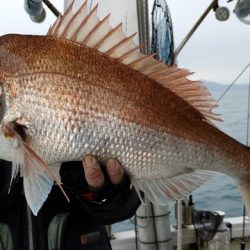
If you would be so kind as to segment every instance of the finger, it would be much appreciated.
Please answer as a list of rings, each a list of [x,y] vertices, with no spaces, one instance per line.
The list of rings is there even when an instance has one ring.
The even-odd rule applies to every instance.
[[[104,176],[96,159],[92,156],[86,156],[83,161],[83,164],[85,175],[86,180],[90,187],[99,188],[104,184]]]
[[[124,176],[124,170],[121,165],[118,161],[114,159],[109,159],[106,165],[108,175],[110,180],[113,184],[117,184],[121,183],[122,180]]]

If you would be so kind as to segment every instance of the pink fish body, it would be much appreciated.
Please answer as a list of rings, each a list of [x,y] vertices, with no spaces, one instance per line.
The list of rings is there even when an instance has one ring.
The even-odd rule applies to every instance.
[[[130,176],[132,183],[137,190],[142,190],[151,201],[163,204],[170,200],[175,200],[187,195],[214,175],[214,171],[223,172],[233,177],[239,185],[249,211],[248,177],[249,173],[249,148],[241,144],[217,129],[210,121],[220,119],[211,111],[216,105],[206,88],[199,82],[193,82],[185,78],[190,74],[185,70],[179,69],[175,66],[169,67],[147,55],[141,55],[132,40],[133,36],[126,37],[122,31],[121,25],[111,29],[107,17],[102,20],[98,19],[95,7],[89,14],[85,2],[75,14],[72,10],[73,2],[63,16],[59,18],[49,31],[47,36],[8,35],[0,37],[0,60],[1,108],[0,158],[13,162],[13,179],[19,169],[24,179],[24,189],[27,200],[34,214],[38,212],[50,191],[54,180],[60,185],[58,170],[62,162],[82,159],[86,155],[95,155],[101,162],[111,158],[118,159]]]

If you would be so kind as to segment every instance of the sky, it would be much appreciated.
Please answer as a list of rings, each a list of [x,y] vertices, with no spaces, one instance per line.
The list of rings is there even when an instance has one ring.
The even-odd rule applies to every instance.
[[[230,84],[247,64],[250,63],[250,25],[246,25],[240,22],[232,11],[236,3],[236,0],[230,3],[224,0],[219,3],[229,8],[231,12],[230,19],[225,22],[220,22],[216,20],[214,12],[210,12],[208,16],[188,42],[179,55],[177,63],[180,67],[189,69],[196,74],[191,78],[206,80],[226,84]],[[22,0],[6,1],[1,0],[0,3],[0,35],[10,33],[33,34],[46,34],[49,27],[55,20],[54,15],[47,9],[47,17],[45,22],[41,24],[36,24],[30,21],[29,17],[24,10]],[[171,13],[174,31],[175,45],[177,47],[212,0],[168,0],[167,2]],[[50,0],[61,12],[63,9],[63,0]],[[247,83],[249,80],[249,74],[245,73],[239,80],[239,83]],[[134,0],[126,0],[129,1],[136,1]],[[153,2],[153,0],[148,1]]]
[[[189,68],[196,73],[195,77],[221,83],[231,83],[247,64],[250,63],[250,25],[247,25],[240,22],[232,11],[235,7],[236,1],[229,3],[225,0],[219,2],[221,6],[227,6],[230,10],[230,19],[224,22],[221,22],[216,19],[213,11],[212,10],[180,53],[178,59],[178,65]],[[177,47],[182,40],[193,26],[198,19],[211,2],[211,0],[168,0],[167,2],[169,6],[172,18],[174,30],[175,44]],[[246,83],[249,82],[249,74],[245,73],[238,81],[242,83]]]

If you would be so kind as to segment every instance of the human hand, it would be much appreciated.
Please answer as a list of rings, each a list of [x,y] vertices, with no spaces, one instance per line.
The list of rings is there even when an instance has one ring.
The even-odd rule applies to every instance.
[[[130,179],[118,161],[113,159],[108,160],[106,164],[106,168],[101,168],[95,157],[91,156],[86,156],[83,161],[82,164],[84,168],[85,176],[85,185],[88,184],[88,190],[82,191],[78,197],[80,203],[92,217],[102,224],[109,225],[132,217],[140,204],[140,200],[135,189],[131,185]]]
[[[97,189],[102,187],[105,183],[105,177],[100,167],[100,166],[95,157],[91,156],[86,156],[83,161],[83,166],[86,180],[89,186]],[[111,159],[107,161],[106,165],[106,169],[107,175],[111,183],[115,184],[119,184],[122,182],[124,175],[124,170],[121,165],[118,161],[114,159]]]

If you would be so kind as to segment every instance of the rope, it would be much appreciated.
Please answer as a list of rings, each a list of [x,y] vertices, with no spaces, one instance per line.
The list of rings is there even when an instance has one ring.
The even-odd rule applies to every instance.
[[[158,246],[159,244],[168,242],[172,240],[172,238],[169,238],[169,239],[161,241],[157,241],[159,240],[152,242],[144,242],[140,240],[138,241],[141,243],[146,245],[150,245],[151,243],[151,245],[155,244],[157,246],[157,250],[159,250]]]
[[[168,213],[160,215],[146,216],[141,216],[137,215],[137,218],[143,218],[141,219],[150,218],[154,218],[165,217],[171,214],[170,210]]]
[[[159,250],[159,247],[158,242],[159,242],[158,238],[156,224],[156,222],[153,218],[153,223],[154,231],[156,246],[156,250]],[[152,203],[150,203],[152,212],[152,215],[155,216],[155,214],[154,207]]]
[[[145,225],[141,225],[138,223],[138,219],[136,222],[136,226],[139,228],[144,229],[148,227],[150,222],[150,216],[148,204],[150,204],[149,199],[148,201],[145,197],[144,200],[145,198],[144,205],[143,205],[146,209],[146,214],[145,218],[147,219]],[[136,216],[136,217],[137,218],[142,218],[137,215]]]

